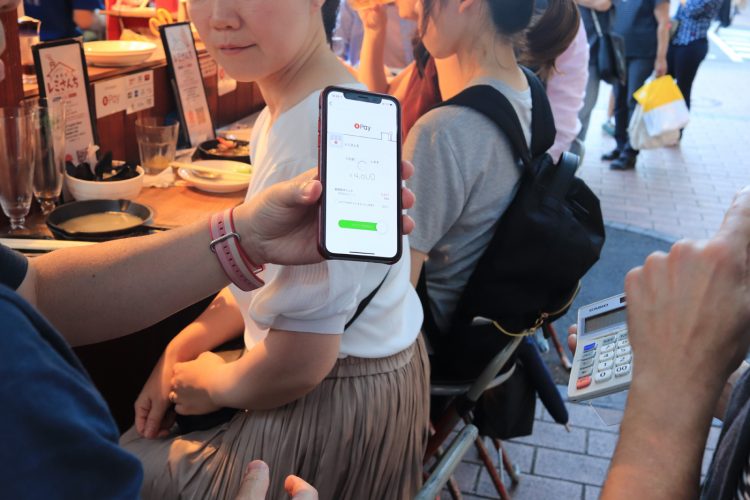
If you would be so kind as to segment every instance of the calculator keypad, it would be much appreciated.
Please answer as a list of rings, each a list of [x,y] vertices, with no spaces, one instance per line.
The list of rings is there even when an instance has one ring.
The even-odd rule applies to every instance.
[[[630,375],[632,368],[632,354],[626,330],[621,329],[605,337],[599,339],[584,346],[584,351],[580,358],[578,376],[576,387],[579,390],[589,387],[592,383],[597,384],[608,382],[614,378],[618,378]]]

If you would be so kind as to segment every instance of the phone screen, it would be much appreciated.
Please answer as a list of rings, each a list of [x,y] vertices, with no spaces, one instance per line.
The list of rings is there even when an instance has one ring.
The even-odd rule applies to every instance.
[[[324,202],[324,233],[321,238],[325,252],[346,258],[397,260],[401,250],[400,223],[400,116],[398,102],[394,99],[362,92],[332,89],[324,93],[324,127],[321,133],[321,141],[325,141],[323,158]]]

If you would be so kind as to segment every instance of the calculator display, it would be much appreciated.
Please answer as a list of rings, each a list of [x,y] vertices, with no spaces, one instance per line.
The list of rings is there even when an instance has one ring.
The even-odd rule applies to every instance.
[[[588,335],[609,327],[619,324],[625,323],[627,319],[626,307],[623,307],[618,309],[589,317],[584,320],[584,333],[581,335]]]

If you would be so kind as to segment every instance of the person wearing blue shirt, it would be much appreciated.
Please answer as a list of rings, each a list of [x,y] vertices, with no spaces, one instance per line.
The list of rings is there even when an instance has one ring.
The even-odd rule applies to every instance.
[[[711,23],[717,16],[722,4],[722,0],[682,0],[675,17],[679,24],[670,45],[668,55],[668,72],[675,78],[689,109],[691,102],[691,92],[693,83],[699,67],[708,52],[707,33]]]
[[[90,30],[96,30],[104,26],[95,11],[104,7],[101,0],[24,0],[24,10],[26,15],[41,20],[40,41],[47,41],[81,36],[83,31]]]
[[[650,75],[658,77],[667,74],[667,52],[669,44],[669,0],[616,0],[614,3],[616,11],[612,32],[621,35],[625,41],[625,52],[627,67],[627,81],[625,85],[615,85],[615,138],[618,146],[612,151],[602,156],[602,160],[611,161],[610,168],[614,170],[623,170],[635,168],[638,152],[629,144],[628,129],[630,119],[635,109],[636,102],[633,95],[645,82]]]

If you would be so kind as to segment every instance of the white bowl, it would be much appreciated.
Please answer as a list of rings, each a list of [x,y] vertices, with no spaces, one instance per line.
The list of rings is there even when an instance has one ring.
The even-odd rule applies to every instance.
[[[142,41],[104,40],[84,43],[84,52],[88,63],[98,66],[128,66],[140,64],[148,59],[157,47],[154,43]]]
[[[65,181],[68,188],[73,197],[77,200],[107,199],[114,200],[120,199],[133,200],[138,196],[143,186],[144,177],[145,173],[142,167],[138,166],[137,171],[139,175],[133,178],[119,181],[90,181],[78,179],[65,172]]]

